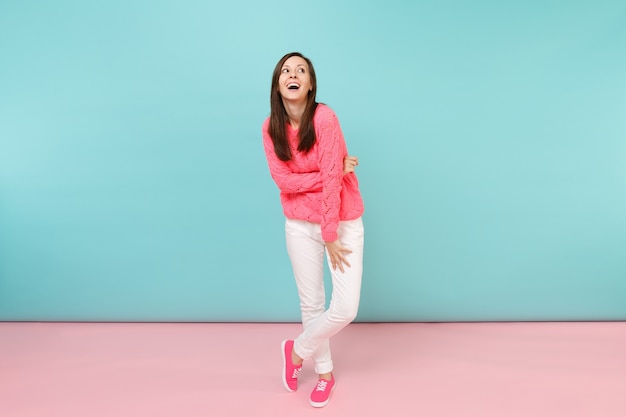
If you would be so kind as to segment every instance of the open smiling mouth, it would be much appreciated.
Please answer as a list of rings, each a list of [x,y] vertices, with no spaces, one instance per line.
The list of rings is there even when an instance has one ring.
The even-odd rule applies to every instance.
[[[290,90],[298,90],[300,86],[298,84],[294,83],[291,83],[287,85],[287,88]]]

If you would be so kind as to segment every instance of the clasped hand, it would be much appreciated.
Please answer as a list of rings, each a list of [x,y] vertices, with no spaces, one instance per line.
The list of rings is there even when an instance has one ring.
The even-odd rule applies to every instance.
[[[346,174],[354,172],[358,163],[358,157],[354,156],[346,156],[344,159],[344,167],[343,174],[346,175]]]

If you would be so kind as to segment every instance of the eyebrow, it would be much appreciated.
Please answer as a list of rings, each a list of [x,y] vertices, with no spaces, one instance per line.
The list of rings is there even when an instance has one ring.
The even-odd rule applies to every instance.
[[[307,67],[303,64],[299,64],[297,65],[295,66],[297,67]],[[286,64],[285,63],[282,67],[284,68],[285,67],[291,68],[291,66]]]

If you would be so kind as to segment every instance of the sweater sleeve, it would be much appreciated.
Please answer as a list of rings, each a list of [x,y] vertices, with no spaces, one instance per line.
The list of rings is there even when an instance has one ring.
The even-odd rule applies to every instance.
[[[334,112],[330,108],[328,113],[324,114],[318,130],[319,158],[320,170],[322,174],[321,228],[323,241],[332,242],[338,239],[337,231],[340,218],[339,214],[341,202],[340,196],[342,186],[343,160],[347,152],[343,135],[337,118]]]
[[[300,193],[305,192],[318,191],[322,189],[322,184],[321,175],[319,171],[303,173],[294,173],[288,166],[286,162],[279,159],[276,155],[271,137],[269,135],[267,128],[267,122],[263,126],[263,143],[271,175],[281,192],[286,193]]]

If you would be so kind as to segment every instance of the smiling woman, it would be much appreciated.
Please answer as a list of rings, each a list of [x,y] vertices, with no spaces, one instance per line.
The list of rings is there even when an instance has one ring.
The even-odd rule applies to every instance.
[[[271,91],[271,114],[263,126],[263,141],[271,175],[278,186],[286,220],[286,241],[300,298],[301,312],[304,330],[295,340],[286,340],[282,343],[283,365],[282,377],[285,388],[292,393],[297,389],[298,376],[304,360],[313,359],[319,379],[310,397],[310,404],[315,407],[322,407],[327,404],[335,383],[329,339],[355,319],[358,309],[361,286],[364,232],[361,219],[363,204],[354,170],[358,160],[348,156],[347,149],[337,117],[329,107],[316,102],[316,77],[311,61],[299,53],[291,53],[284,56],[275,67]],[[324,254],[325,250],[331,267],[333,290],[329,308],[325,311],[324,268]]]
[[[310,60],[298,53],[291,53],[282,58],[282,65],[277,65],[274,71],[270,100],[272,109],[282,109],[282,111],[273,111],[270,120],[270,133],[278,159],[284,161],[291,159],[291,152],[285,136],[285,127],[287,123],[292,127],[300,130],[298,147],[298,151],[309,151],[316,141],[315,133],[312,123],[313,115],[317,107],[316,96],[316,77],[314,68]]]

